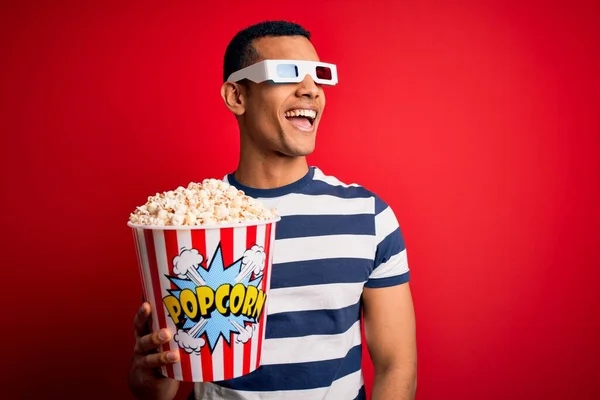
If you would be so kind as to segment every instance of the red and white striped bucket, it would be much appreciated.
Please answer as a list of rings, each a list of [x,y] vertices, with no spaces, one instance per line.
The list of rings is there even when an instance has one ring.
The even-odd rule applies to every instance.
[[[161,368],[164,376],[181,381],[202,382],[226,380],[245,375],[260,367],[262,346],[264,342],[276,221],[270,221],[222,226],[167,226],[159,227],[128,224],[133,230],[145,299],[152,305],[152,331],[168,328],[173,334],[172,340],[162,346],[161,351],[178,350],[181,362]]]

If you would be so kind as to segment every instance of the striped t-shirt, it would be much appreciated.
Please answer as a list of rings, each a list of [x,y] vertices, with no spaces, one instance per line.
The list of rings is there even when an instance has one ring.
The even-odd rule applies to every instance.
[[[312,166],[303,178],[289,185],[274,189],[253,189],[240,184],[231,173],[223,179],[269,207],[276,207],[282,219],[277,225],[269,299],[267,309],[268,315],[261,367],[250,374],[230,380],[213,383],[196,383],[194,393],[196,399],[299,400],[343,400],[366,399],[361,368],[361,297],[364,287],[376,288],[402,284],[410,280],[404,241],[396,218],[391,208],[373,193],[358,185],[347,185]]]

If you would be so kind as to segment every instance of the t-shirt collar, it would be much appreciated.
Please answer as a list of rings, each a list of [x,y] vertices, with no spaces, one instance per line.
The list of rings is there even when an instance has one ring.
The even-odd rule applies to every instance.
[[[238,182],[235,177],[235,172],[227,175],[227,182],[240,190],[244,191],[246,195],[255,198],[270,198],[283,196],[293,192],[298,192],[312,181],[315,173],[315,167],[309,167],[309,170],[305,176],[294,182],[281,187],[269,189],[259,189],[246,186]]]

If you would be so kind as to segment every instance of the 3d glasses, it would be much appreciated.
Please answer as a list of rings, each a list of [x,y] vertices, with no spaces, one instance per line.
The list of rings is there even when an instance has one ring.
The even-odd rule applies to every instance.
[[[295,60],[265,60],[234,72],[229,76],[228,81],[237,82],[243,79],[248,79],[256,83],[260,83],[266,81],[271,81],[275,83],[298,83],[304,80],[306,75],[310,75],[315,83],[326,85],[336,85],[338,82],[336,65],[322,62]]]

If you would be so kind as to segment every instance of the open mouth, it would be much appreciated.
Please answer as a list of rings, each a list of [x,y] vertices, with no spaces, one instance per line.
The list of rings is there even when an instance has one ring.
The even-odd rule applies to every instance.
[[[287,111],[284,115],[286,119],[293,125],[297,128],[304,131],[311,131],[313,127],[316,118],[317,112],[313,110],[305,109],[296,109]]]

